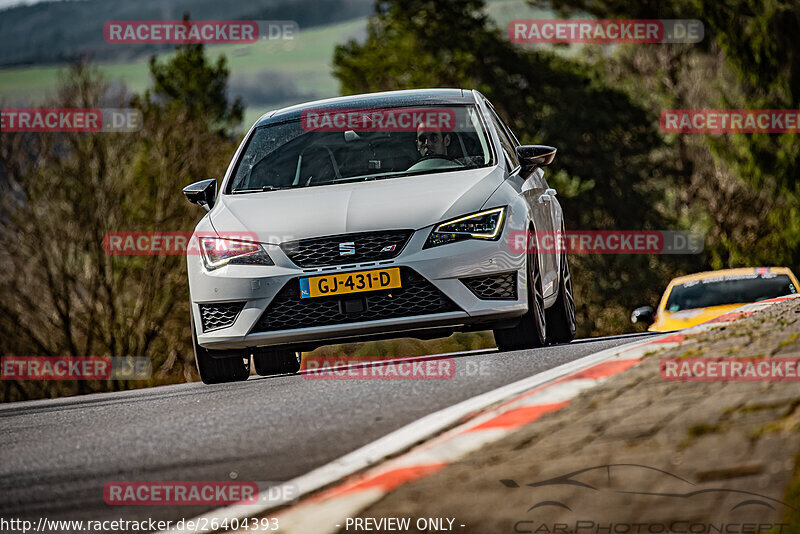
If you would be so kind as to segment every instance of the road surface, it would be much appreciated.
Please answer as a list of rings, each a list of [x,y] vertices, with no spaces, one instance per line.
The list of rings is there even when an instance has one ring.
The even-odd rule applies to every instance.
[[[587,355],[637,339],[646,333],[611,337],[577,340],[569,344],[503,353],[492,350],[451,355],[456,363],[456,375],[449,380],[311,380],[301,375],[264,378],[252,377],[245,382],[212,386],[194,383],[88,396],[11,404],[0,407],[0,517],[28,519],[138,519],[173,520],[193,517],[210,509],[202,506],[108,506],[103,499],[104,484],[116,481],[286,481],[330,462],[421,417],[461,401]]]

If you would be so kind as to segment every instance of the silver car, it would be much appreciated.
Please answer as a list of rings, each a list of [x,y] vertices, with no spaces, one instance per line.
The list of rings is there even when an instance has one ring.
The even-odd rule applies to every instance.
[[[541,169],[552,162],[556,148],[538,145],[522,146],[485,97],[475,90],[427,89],[349,96],[303,104],[264,114],[249,131],[231,161],[218,194],[216,179],[198,182],[183,189],[188,199],[208,211],[196,226],[198,252],[187,254],[195,356],[200,375],[205,384],[243,380],[249,376],[251,356],[258,375],[298,372],[301,353],[325,344],[393,337],[433,338],[459,331],[493,330],[499,350],[520,349],[573,340],[576,328],[572,286],[566,253],[529,248],[527,236],[563,231],[562,210]]]

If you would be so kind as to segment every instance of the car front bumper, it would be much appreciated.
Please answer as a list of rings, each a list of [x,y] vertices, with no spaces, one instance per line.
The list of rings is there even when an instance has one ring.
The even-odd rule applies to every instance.
[[[211,349],[242,349],[263,346],[312,346],[372,336],[389,335],[432,328],[457,328],[493,323],[518,317],[527,312],[525,255],[512,251],[507,237],[518,226],[510,216],[504,226],[503,234],[498,241],[468,240],[426,249],[422,249],[432,227],[415,231],[401,253],[394,260],[340,266],[324,269],[305,269],[295,266],[278,245],[263,245],[276,265],[272,266],[246,265],[230,265],[211,271],[206,270],[199,255],[188,255],[187,260],[192,307],[199,345]],[[350,272],[399,266],[404,272],[417,273],[453,303],[452,311],[374,320],[266,331],[259,331],[259,319],[282,288],[296,279],[323,274]],[[516,297],[503,300],[487,300],[478,298],[461,279],[505,272],[516,279]],[[226,303],[244,303],[231,326],[203,332],[200,305]]]

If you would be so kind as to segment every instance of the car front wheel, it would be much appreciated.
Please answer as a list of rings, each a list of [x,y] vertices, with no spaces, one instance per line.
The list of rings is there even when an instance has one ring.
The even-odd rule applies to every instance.
[[[561,257],[561,270],[559,280],[559,294],[556,303],[546,311],[547,339],[548,343],[568,343],[573,340],[576,334],[576,326],[574,296],[570,270],[566,253]]]
[[[270,348],[256,348],[253,354],[253,360],[256,372],[259,376],[267,376],[281,374],[294,374],[299,371],[301,362],[300,353],[284,349]]]
[[[544,346],[546,341],[546,332],[545,311],[541,276],[537,254],[527,254],[527,269],[528,281],[527,285],[528,311],[522,317],[517,325],[513,328],[499,329],[494,330],[494,336],[498,349],[502,351],[526,349]]]
[[[196,365],[202,381],[206,384],[214,384],[241,381],[247,380],[250,373],[249,353],[237,350],[213,351],[198,345],[194,322],[192,317],[191,326],[194,352]]]

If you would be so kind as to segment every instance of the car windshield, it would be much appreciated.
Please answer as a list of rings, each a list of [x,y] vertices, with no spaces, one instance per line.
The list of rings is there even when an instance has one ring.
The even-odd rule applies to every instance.
[[[665,309],[670,312],[730,304],[755,302],[798,292],[788,275],[760,274],[720,277],[688,282],[674,287],[668,299]]]
[[[493,163],[487,134],[475,106],[420,106],[361,110],[305,110],[299,119],[259,127],[253,132],[238,162],[227,192],[236,193],[307,187],[346,182],[391,178],[426,173],[447,172],[488,166]]]

